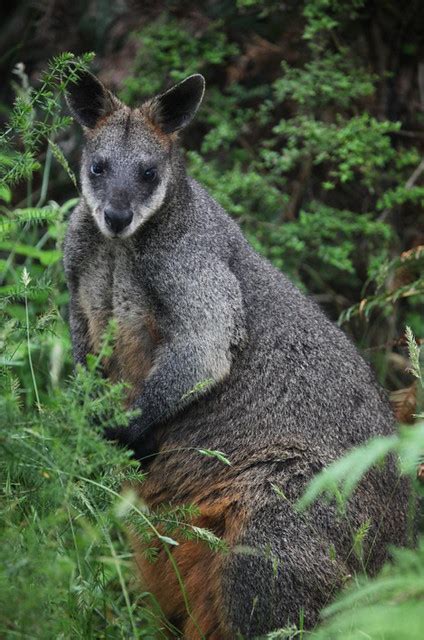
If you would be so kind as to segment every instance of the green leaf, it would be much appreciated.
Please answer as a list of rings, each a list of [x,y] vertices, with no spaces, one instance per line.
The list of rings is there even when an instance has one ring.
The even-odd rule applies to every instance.
[[[335,461],[315,477],[311,482],[305,492],[296,505],[299,510],[304,510],[322,494],[337,497],[340,492],[342,499],[347,500],[354,490],[367,470],[384,459],[390,451],[394,449],[398,442],[398,436],[394,435],[390,437],[377,437],[363,445],[353,449],[342,458]]]
[[[4,201],[5,202],[10,203],[12,198],[12,194],[11,190],[6,184],[2,183],[0,183],[0,199]]]
[[[50,139],[48,141],[53,155],[55,158],[64,169],[76,188],[78,188],[77,179],[75,174],[71,168],[67,160],[59,146]]]
[[[158,535],[158,538],[163,542],[167,544],[175,546],[179,546],[179,543],[173,539],[167,536],[162,535]]]
[[[46,266],[57,263],[62,257],[62,252],[58,250],[44,250],[22,244],[15,243],[11,241],[2,241],[0,244],[0,250],[8,251],[12,251],[21,255],[22,255],[39,260],[44,266]]]
[[[230,465],[231,467],[231,463],[229,460],[225,455],[225,454],[219,451],[215,450],[202,449],[198,449],[199,453],[208,457],[212,457],[216,458],[226,465]]]

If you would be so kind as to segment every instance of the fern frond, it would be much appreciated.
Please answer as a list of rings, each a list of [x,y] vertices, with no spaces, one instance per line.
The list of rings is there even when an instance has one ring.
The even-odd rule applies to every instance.
[[[13,213],[11,217],[0,220],[0,233],[3,235],[8,234],[23,224],[36,225],[46,221],[49,222],[56,220],[59,212],[59,207],[50,207],[38,208],[34,207],[22,209],[16,209]]]
[[[355,448],[339,460],[337,460],[321,472],[312,480],[304,494],[297,504],[299,510],[305,509],[321,495],[336,496],[339,491],[343,499],[347,499],[353,492],[363,476],[370,468],[384,459],[390,451],[394,449],[398,443],[398,436],[378,437],[361,446]]]
[[[54,157],[64,169],[67,174],[76,188],[78,188],[77,179],[75,174],[71,168],[67,160],[59,146],[50,139],[49,138],[49,143],[52,153]]]

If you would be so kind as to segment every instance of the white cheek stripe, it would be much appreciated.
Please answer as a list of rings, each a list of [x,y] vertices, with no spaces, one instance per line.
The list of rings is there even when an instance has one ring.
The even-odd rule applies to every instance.
[[[155,191],[148,205],[143,205],[139,208],[131,225],[135,230],[138,226],[146,221],[160,208],[163,203],[166,193],[167,181],[163,180]]]

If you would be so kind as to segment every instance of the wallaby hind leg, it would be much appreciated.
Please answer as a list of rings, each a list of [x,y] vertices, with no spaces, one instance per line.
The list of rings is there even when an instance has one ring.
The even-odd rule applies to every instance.
[[[233,634],[227,634],[223,613],[221,581],[223,557],[221,553],[214,553],[204,542],[182,541],[177,548],[171,550],[176,565],[169,563],[168,556],[160,551],[155,563],[148,562],[142,554],[138,554],[136,541],[136,559],[145,588],[152,594],[164,617],[179,630],[184,640],[233,640]],[[179,580],[175,571],[177,566]]]
[[[343,582],[348,572],[342,561],[334,557],[332,546],[323,530],[317,529],[313,519],[296,513],[288,503],[281,504],[268,505],[255,513],[242,534],[238,545],[228,557],[224,567],[222,581],[222,600],[226,606],[227,626],[232,629],[233,637],[251,638],[290,624],[298,624],[302,616],[306,629],[315,626],[320,609],[330,602],[333,595]]]
[[[153,595],[163,614],[173,625],[179,629],[184,640],[234,640],[235,636],[227,629],[226,622],[225,608],[222,597],[222,584],[223,568],[228,558],[227,553],[212,550],[206,542],[181,538],[178,545],[169,549],[173,557],[172,564],[163,546],[158,544],[158,554],[154,563],[147,561],[143,545],[135,535],[133,541],[136,560],[144,588]],[[211,501],[202,500],[200,506],[200,514],[192,523],[198,527],[208,529],[226,540],[231,547],[233,539],[232,534],[235,526],[241,527],[241,516],[232,512],[231,506],[235,500],[224,499]]]

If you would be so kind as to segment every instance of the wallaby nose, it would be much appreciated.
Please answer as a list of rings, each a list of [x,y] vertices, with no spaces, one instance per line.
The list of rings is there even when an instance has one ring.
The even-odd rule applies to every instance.
[[[111,231],[115,233],[120,233],[131,223],[133,216],[132,210],[115,210],[110,208],[104,209],[104,216],[106,224]]]

